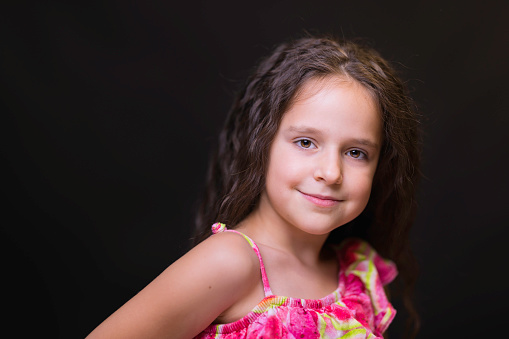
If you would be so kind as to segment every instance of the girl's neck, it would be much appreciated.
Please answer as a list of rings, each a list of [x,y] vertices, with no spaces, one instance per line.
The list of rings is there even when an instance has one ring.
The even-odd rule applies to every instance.
[[[254,239],[257,244],[269,247],[295,257],[304,264],[312,266],[318,264],[322,260],[322,248],[329,234],[319,235],[310,234],[296,228],[280,218],[260,213],[260,209],[257,208],[235,228]]]

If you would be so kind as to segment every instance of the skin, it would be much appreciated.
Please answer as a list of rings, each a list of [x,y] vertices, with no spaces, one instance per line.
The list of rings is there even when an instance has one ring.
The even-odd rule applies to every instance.
[[[379,157],[382,138],[382,123],[376,103],[366,89],[353,80],[337,77],[332,77],[320,80],[312,80],[305,84],[291,107],[284,115],[271,147],[266,179],[266,189],[262,194],[258,208],[237,228],[257,241],[264,261],[274,294],[310,299],[320,299],[337,288],[337,262],[323,251],[323,244],[331,231],[357,217],[367,205]],[[294,286],[290,281],[299,281]]]
[[[270,150],[270,159],[266,176],[266,190],[262,193],[258,206],[237,228],[252,238],[259,247],[274,294],[307,299],[320,299],[336,290],[338,266],[336,258],[323,245],[329,233],[334,229],[352,220],[362,212],[368,201],[380,151],[382,123],[376,103],[365,88],[350,79],[342,77],[331,77],[319,80],[309,80],[301,89],[290,108],[284,115]],[[258,259],[244,238],[235,233],[220,233],[212,236],[194,248],[166,269],[163,273],[94,330],[87,338],[192,338],[213,322],[224,323],[235,321],[243,317],[264,298]]]

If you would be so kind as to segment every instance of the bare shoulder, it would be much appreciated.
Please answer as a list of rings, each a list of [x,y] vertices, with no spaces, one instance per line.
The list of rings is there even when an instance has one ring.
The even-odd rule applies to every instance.
[[[223,232],[210,237],[191,250],[188,254],[191,259],[198,255],[202,261],[203,260],[209,262],[214,261],[217,266],[227,270],[233,266],[237,269],[241,269],[243,271],[249,271],[254,270],[255,274],[258,270],[258,258],[245,238],[239,234],[231,232]]]
[[[209,325],[223,312],[250,293],[259,281],[259,262],[248,242],[237,233],[225,232],[210,237],[195,247],[171,265],[139,293],[118,310],[90,334],[90,338],[112,338],[116,337],[129,338],[143,337],[148,338],[187,338],[195,336]]]
[[[222,286],[227,289],[232,287],[241,290],[244,285],[253,278],[258,277],[259,273],[259,264],[258,259],[247,241],[241,235],[230,232],[226,232],[213,235],[198,245],[175,263],[175,269],[185,269],[200,277],[205,281],[210,283],[206,288],[220,290]]]

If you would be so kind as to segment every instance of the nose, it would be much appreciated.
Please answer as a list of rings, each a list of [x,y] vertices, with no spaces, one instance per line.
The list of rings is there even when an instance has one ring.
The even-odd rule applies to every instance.
[[[341,158],[339,152],[335,151],[330,151],[332,152],[323,153],[317,161],[315,170],[314,175],[315,180],[324,182],[329,185],[336,184],[341,184],[343,180],[343,175]]]

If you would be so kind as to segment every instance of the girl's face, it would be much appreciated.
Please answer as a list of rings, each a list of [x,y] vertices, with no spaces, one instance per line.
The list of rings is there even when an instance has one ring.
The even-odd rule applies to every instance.
[[[279,225],[296,228],[310,234],[325,234],[357,217],[363,210],[368,202],[380,152],[382,140],[382,122],[376,103],[365,88],[354,80],[338,77],[331,77],[321,80],[310,80],[304,85],[288,111],[284,115],[271,147],[265,190],[261,196],[258,212],[272,225]]]

